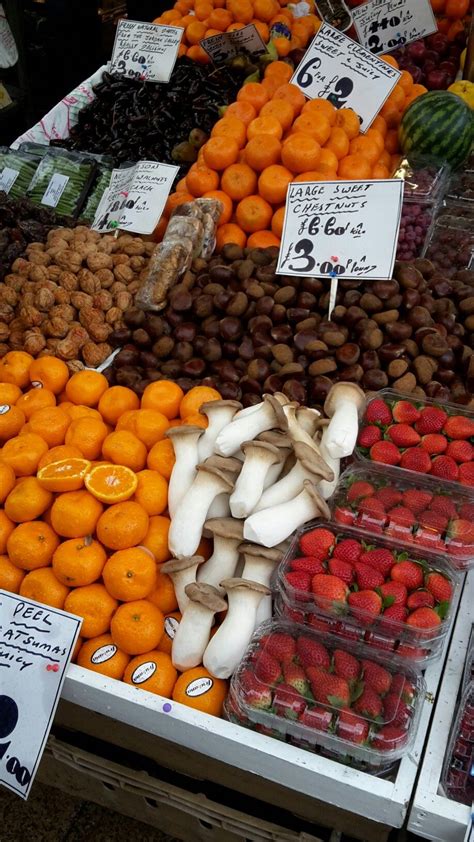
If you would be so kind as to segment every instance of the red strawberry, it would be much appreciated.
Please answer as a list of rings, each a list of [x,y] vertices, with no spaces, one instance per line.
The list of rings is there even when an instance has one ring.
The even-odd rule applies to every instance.
[[[400,467],[416,472],[423,473],[429,473],[431,466],[431,462],[429,454],[420,447],[415,447],[407,450],[402,454],[400,462]]]
[[[457,464],[454,459],[448,456],[438,456],[433,460],[431,468],[431,475],[449,481],[457,481],[459,474],[459,469]]]
[[[419,608],[414,611],[408,616],[407,623],[409,626],[419,629],[432,629],[440,625],[442,621],[438,614],[432,608]]]
[[[405,528],[412,528],[415,523],[415,518],[413,512],[405,506],[400,506],[393,509],[389,512],[389,518],[391,523],[394,523],[404,527]]]
[[[407,601],[407,606],[410,611],[414,611],[418,608],[425,607],[434,608],[435,604],[435,600],[433,594],[429,590],[423,589],[418,589],[410,594]]]
[[[285,684],[281,684],[275,689],[273,700],[273,707],[277,715],[287,719],[295,720],[299,718],[306,706],[306,700],[292,686]]]
[[[420,411],[411,402],[404,400],[400,400],[395,403],[392,411],[394,420],[399,423],[414,424],[420,417]]]
[[[347,640],[353,640],[358,641],[361,635],[360,631],[349,625],[343,622],[339,621],[337,624],[335,629],[333,629],[333,633],[339,637],[343,638]]]
[[[460,416],[452,416],[447,419],[443,431],[449,438],[457,440],[468,439],[474,436],[474,421],[466,417],[458,415]]]
[[[404,560],[396,563],[392,568],[390,576],[393,581],[401,583],[410,591],[417,589],[423,585],[423,571],[421,565],[409,560]]]
[[[474,457],[474,448],[468,441],[462,440],[457,440],[449,443],[447,448],[446,455],[452,458],[458,463],[464,463],[471,462]]]
[[[416,515],[418,514],[429,506],[433,498],[432,494],[426,491],[419,489],[407,489],[403,494],[403,505],[410,510]]]
[[[397,674],[393,676],[392,681],[391,692],[396,694],[400,698],[408,704],[412,702],[415,696],[415,688],[407,678],[402,674]]]
[[[375,424],[386,425],[390,423],[392,419],[392,414],[389,406],[381,399],[377,398],[371,401],[370,401],[367,407],[365,415],[365,420],[370,424]]]
[[[421,412],[420,417],[416,423],[415,421],[415,429],[422,435],[433,433],[441,433],[448,417],[446,412],[437,407],[426,406]]]
[[[324,566],[322,561],[314,557],[308,556],[296,558],[291,561],[290,566],[291,570],[294,571],[304,572],[313,575],[324,571]]]
[[[404,605],[398,604],[393,604],[384,610],[383,617],[391,622],[386,627],[382,621],[380,628],[393,634],[393,628],[392,623],[405,623],[408,612]]]
[[[299,665],[290,662],[285,665],[283,671],[284,683],[292,687],[301,694],[304,695],[308,694],[309,686],[304,669]]]
[[[348,562],[352,564],[359,559],[363,550],[361,543],[354,539],[349,538],[345,539],[342,539],[335,547],[332,558],[335,559],[339,559]]]
[[[334,673],[340,677],[345,679],[348,681],[354,681],[360,676],[361,666],[358,660],[351,654],[343,650],[335,649],[333,652],[333,663]]]
[[[265,652],[275,658],[281,663],[286,663],[290,661],[295,657],[297,648],[295,639],[290,634],[282,632],[272,632],[265,638],[261,638],[261,646],[264,646]]]
[[[407,736],[407,730],[394,726],[385,726],[380,729],[372,741],[372,747],[381,750],[389,751],[400,747],[406,742]]]
[[[346,583],[341,579],[335,576],[326,574],[316,574],[312,579],[312,590],[316,604],[324,608],[330,608],[333,603],[345,603],[347,598],[348,590]]]
[[[309,667],[306,671],[311,684],[311,689],[316,702],[337,707],[348,707],[350,704],[350,690],[348,682],[344,679],[336,675],[327,673],[319,668]]]
[[[431,572],[426,576],[425,585],[428,590],[437,602],[449,602],[452,597],[452,586],[450,582],[443,574],[436,572]]]
[[[264,651],[259,651],[254,667],[256,678],[263,683],[272,686],[276,684],[281,677],[281,667],[278,661],[271,655]]]
[[[444,494],[438,494],[433,497],[430,507],[430,509],[450,518],[457,518],[457,510],[452,498]]]
[[[471,546],[474,542],[474,522],[463,519],[451,520],[448,531],[448,535],[451,541],[452,542],[462,546]]]
[[[339,524],[349,525],[354,523],[356,517],[354,512],[352,512],[349,508],[345,507],[338,506],[335,510],[334,515],[335,522]]]
[[[348,562],[333,557],[329,560],[328,567],[330,573],[334,576],[340,579],[348,585],[350,585],[354,581],[355,573],[354,567]]]
[[[460,464],[458,480],[462,484],[470,487],[474,487],[474,462]]]
[[[383,704],[380,697],[370,686],[366,686],[362,694],[353,705],[353,709],[358,713],[370,719],[375,719],[381,715],[383,711]]]
[[[318,616],[314,614],[310,614],[309,617],[303,618],[303,624],[308,623],[310,627],[315,629],[324,633],[335,633],[335,627],[337,624],[334,619],[318,617]]]
[[[397,424],[388,428],[387,433],[392,442],[398,447],[404,448],[418,445],[421,439],[420,435],[412,427],[407,424]]]
[[[299,716],[299,722],[303,725],[314,729],[318,731],[327,732],[330,728],[332,722],[333,714],[331,711],[318,707],[314,707],[310,709],[308,708]]]
[[[469,520],[474,520],[474,502],[466,502],[462,504],[462,505],[459,511],[459,518]]]
[[[395,647],[395,640],[391,640],[386,637],[370,632],[365,632],[364,641],[367,645],[371,646],[375,646],[378,650],[389,651],[394,651]],[[384,626],[383,621],[380,624],[380,628]],[[392,627],[390,627],[390,631],[392,631]]]
[[[384,711],[384,718],[386,723],[407,728],[410,718],[410,708],[405,701],[401,698],[399,694],[392,691],[385,698],[383,703]]]
[[[398,605],[404,606],[406,603],[408,594],[406,586],[402,582],[396,581],[389,581],[381,585],[380,592],[387,607]],[[385,610],[384,617],[386,614]]]
[[[374,567],[357,561],[354,566],[356,571],[356,579],[358,587],[362,590],[367,589],[375,589],[384,583],[385,579],[384,575]]]
[[[392,678],[390,673],[383,667],[377,663],[370,660],[362,659],[363,677],[365,684],[373,689],[378,695],[385,696],[388,692],[390,688]]]
[[[414,543],[431,550],[434,551],[438,550],[443,551],[446,549],[444,540],[443,539],[438,532],[430,527],[426,529],[422,527],[417,529],[416,533],[413,537]]]
[[[362,590],[349,594],[348,601],[352,608],[359,612],[363,612],[363,614],[375,617],[381,613],[382,607],[382,599],[374,590]]]
[[[431,433],[422,437],[421,442],[421,446],[428,454],[433,455],[441,454],[445,452],[448,446],[447,438],[441,434],[435,433]]]
[[[419,514],[418,520],[422,528],[427,529],[431,529],[440,534],[445,530],[448,524],[448,517],[440,512],[431,510],[426,510]]]
[[[351,503],[364,498],[369,497],[373,495],[375,491],[374,487],[371,483],[364,481],[355,481],[349,486],[347,493],[347,501]]]
[[[362,744],[367,740],[369,729],[369,724],[362,718],[356,715],[350,710],[342,710],[339,715],[337,726],[337,736],[350,742],[357,744]]]
[[[366,498],[359,503],[358,509],[360,514],[366,514],[383,523],[386,518],[386,512],[382,501],[375,497],[369,497],[371,498]]]
[[[411,529],[396,523],[389,521],[388,525],[384,531],[385,536],[393,538],[401,542],[411,542],[413,539],[413,535]]]
[[[385,548],[376,548],[374,549],[369,549],[361,555],[359,560],[365,564],[373,567],[386,577],[389,573],[392,567],[395,562],[395,558],[393,552]]]
[[[245,702],[252,707],[258,709],[267,709],[271,707],[272,703],[272,695],[271,688],[261,683],[256,679],[254,674],[250,670],[246,670],[242,673],[241,680],[241,684],[244,694]]]
[[[401,455],[399,449],[392,442],[384,441],[380,441],[372,446],[370,450],[370,460],[390,465],[398,465],[401,459]]]
[[[313,667],[322,667],[329,670],[331,661],[327,649],[320,643],[314,640],[310,637],[302,636],[298,636],[296,643],[296,650],[298,659],[300,663],[304,668]]]
[[[374,444],[382,439],[382,432],[380,427],[374,425],[370,425],[361,429],[357,441],[358,446],[365,448],[369,448]]]
[[[298,598],[298,595],[305,594],[309,592],[311,588],[311,574],[301,571],[291,571],[285,574],[285,579],[287,584],[298,593],[294,595]]]
[[[388,510],[401,503],[402,499],[402,493],[394,488],[388,486],[383,488],[378,489],[376,493],[376,499],[380,500],[387,510]]]
[[[322,560],[326,558],[329,552],[334,546],[336,539],[334,533],[327,529],[323,528],[316,528],[302,535],[300,539],[300,550],[307,556],[312,556]]]
[[[305,615],[304,611],[295,610],[284,604],[281,605],[281,610],[285,617],[291,618],[294,622],[304,624],[306,620],[305,619]]]

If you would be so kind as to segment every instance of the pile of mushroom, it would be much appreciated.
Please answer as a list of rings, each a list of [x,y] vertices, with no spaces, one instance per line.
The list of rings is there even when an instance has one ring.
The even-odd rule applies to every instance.
[[[172,661],[180,671],[202,664],[217,678],[230,678],[241,659],[256,626],[271,616],[271,597],[270,584],[273,572],[283,555],[285,542],[296,529],[315,517],[331,516],[326,501],[332,495],[339,476],[340,459],[351,454],[357,439],[359,414],[364,403],[364,393],[353,383],[337,383],[332,387],[325,404],[326,419],[316,410],[300,406],[281,393],[266,395],[260,404],[243,409],[237,401],[219,400],[203,405],[201,410],[210,420],[207,429],[182,426],[168,430],[167,434],[174,444],[176,460],[169,483],[169,510],[171,518],[169,545],[173,558],[160,568],[172,577],[182,617],[172,647]],[[196,554],[203,534],[214,538],[214,552],[207,561]],[[211,636],[216,613],[225,615],[217,631]]]

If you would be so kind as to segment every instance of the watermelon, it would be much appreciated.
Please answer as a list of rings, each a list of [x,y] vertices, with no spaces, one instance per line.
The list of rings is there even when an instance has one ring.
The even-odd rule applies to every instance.
[[[429,154],[440,160],[445,161],[454,169],[460,168],[469,156],[474,139],[474,112],[461,98],[447,91],[431,91],[416,98],[404,113],[399,130],[399,139],[401,148],[404,154],[412,153]]]

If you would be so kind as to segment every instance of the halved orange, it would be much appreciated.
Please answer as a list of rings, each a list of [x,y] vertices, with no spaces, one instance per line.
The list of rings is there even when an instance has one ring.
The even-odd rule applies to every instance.
[[[85,478],[91,467],[90,461],[77,457],[63,459],[46,465],[38,471],[37,478],[42,487],[52,492],[66,492],[78,490],[83,487]]]
[[[88,491],[100,501],[111,504],[122,502],[127,500],[135,493],[138,483],[138,478],[134,471],[125,466],[113,464],[101,464],[93,468],[87,475],[85,479],[85,484]]]

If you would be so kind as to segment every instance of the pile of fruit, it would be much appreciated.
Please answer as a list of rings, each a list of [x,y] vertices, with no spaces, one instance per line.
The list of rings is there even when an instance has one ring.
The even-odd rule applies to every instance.
[[[459,23],[453,22],[450,36],[439,31],[432,35],[409,44],[394,53],[400,68],[409,71],[416,83],[425,85],[428,90],[438,90],[447,89],[455,80],[459,69],[461,54],[465,46],[466,36],[463,25],[459,30]]]

